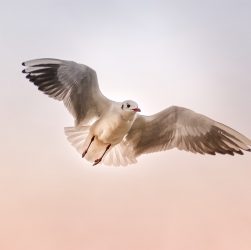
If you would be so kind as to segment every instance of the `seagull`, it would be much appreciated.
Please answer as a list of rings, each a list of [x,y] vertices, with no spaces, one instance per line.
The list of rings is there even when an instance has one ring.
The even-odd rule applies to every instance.
[[[176,148],[194,153],[215,155],[216,153],[232,155],[237,154],[243,155],[243,151],[251,151],[251,140],[242,134],[223,124],[213,120],[203,115],[183,107],[173,106],[167,108],[153,115],[149,116],[139,115],[140,109],[135,101],[129,100],[118,102],[113,101],[104,96],[100,90],[96,73],[93,69],[85,65],[71,61],[48,58],[44,58],[26,61],[21,64],[26,67],[22,72],[26,74],[26,78],[35,85],[45,94],[57,100],[62,101],[75,120],[74,127],[65,127],[65,133],[68,140],[87,161],[92,162],[94,166],[102,162],[103,165],[124,166],[138,162],[136,158],[143,154],[167,150]]]

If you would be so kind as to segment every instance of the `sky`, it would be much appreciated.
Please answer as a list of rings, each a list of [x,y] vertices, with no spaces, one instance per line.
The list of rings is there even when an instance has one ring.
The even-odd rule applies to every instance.
[[[1,73],[0,112],[1,116],[0,147],[1,156],[0,177],[0,249],[7,250],[126,250],[130,249],[157,250],[237,250],[251,250],[251,153],[240,156],[202,156],[175,150],[140,156],[137,164],[126,167],[93,167],[81,157],[67,141],[62,128],[73,125],[73,119],[62,104],[42,94],[21,74],[23,61],[36,58],[49,57],[76,61],[88,65],[97,71],[101,91],[108,97],[117,101],[132,99],[136,101],[145,115],[153,114],[171,105],[184,106],[225,124],[251,138],[251,74],[251,14],[251,2],[239,0],[166,1],[158,0],[152,1],[130,0],[58,1],[54,0],[36,1],[26,0],[20,1],[15,0],[2,2],[0,12],[0,59]]]

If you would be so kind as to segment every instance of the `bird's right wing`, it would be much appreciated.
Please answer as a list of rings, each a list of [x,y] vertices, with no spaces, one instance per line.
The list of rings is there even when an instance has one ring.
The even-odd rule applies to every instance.
[[[155,152],[170,149],[176,147],[181,150],[189,151],[194,153],[209,154],[215,155],[217,153],[234,155],[234,153],[243,154],[242,150],[250,151],[251,140],[238,132],[230,128],[203,115],[194,112],[185,108],[173,106],[162,111],[152,116],[138,116],[128,134],[125,138],[125,142],[129,151],[128,153],[137,156],[146,153]]]
[[[109,108],[112,102],[102,94],[99,88],[96,72],[88,66],[70,61],[60,60],[58,59],[44,58],[42,59],[37,59],[24,62],[23,65],[27,67],[22,72],[28,75],[25,76],[38,87],[38,89],[42,91],[49,96],[58,100],[62,100],[67,108],[76,120],[76,126],[81,122],[88,123],[88,121],[101,115],[105,109]]]

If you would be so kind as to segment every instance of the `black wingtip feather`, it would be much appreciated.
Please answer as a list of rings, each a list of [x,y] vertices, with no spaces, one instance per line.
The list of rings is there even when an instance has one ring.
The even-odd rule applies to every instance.
[[[23,71],[22,69],[22,73],[26,73],[26,72],[25,68]]]
[[[22,66],[25,66],[25,62],[22,62]]]
[[[242,155],[244,154],[244,153],[240,150],[235,153]]]

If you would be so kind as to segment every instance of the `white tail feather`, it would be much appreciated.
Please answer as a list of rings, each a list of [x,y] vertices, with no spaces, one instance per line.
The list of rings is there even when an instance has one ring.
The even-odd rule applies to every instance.
[[[84,149],[86,139],[87,139],[89,132],[89,126],[80,126],[76,127],[65,127],[64,130],[68,140],[72,145],[80,154],[82,154]]]
[[[132,155],[131,157],[127,155],[125,148],[125,146],[122,141],[121,143],[114,146],[104,157],[103,162],[105,165],[122,166],[126,166],[130,164],[136,163],[137,161],[133,154]]]
[[[118,166],[126,166],[137,162],[135,157],[131,154],[133,156],[128,156],[127,153],[126,147],[122,141],[121,143],[111,147],[107,152],[104,157],[102,161],[103,165]],[[75,149],[81,154],[82,154],[85,148],[87,148],[91,140],[92,135],[89,134],[90,126],[77,126],[75,127],[65,127],[64,129],[68,140]],[[85,159],[89,161],[89,162],[93,162],[100,157],[101,157],[107,146],[107,144],[105,144],[96,139],[94,140],[89,149],[87,155],[86,153]]]

